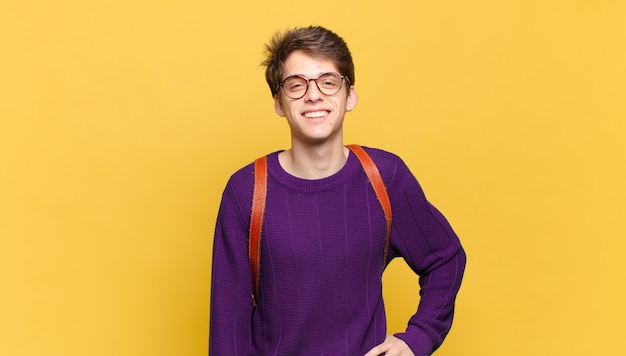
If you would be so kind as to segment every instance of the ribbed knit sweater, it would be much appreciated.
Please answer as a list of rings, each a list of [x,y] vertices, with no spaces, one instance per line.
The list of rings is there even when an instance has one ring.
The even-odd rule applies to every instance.
[[[262,231],[258,304],[253,306],[251,277],[247,245],[254,177],[252,163],[233,174],[224,190],[217,221],[214,240],[211,297],[209,354],[213,356],[258,355],[347,355],[363,355],[372,348],[384,341],[387,331],[381,279],[385,265],[395,257],[402,257],[419,276],[421,298],[417,312],[409,319],[407,330],[394,335],[405,341],[417,356],[429,355],[442,343],[452,324],[455,299],[460,286],[465,264],[465,254],[456,235],[442,214],[428,202],[416,179],[402,160],[393,154],[377,149],[365,148],[378,167],[387,188],[393,210],[393,219],[388,259],[383,261],[386,227],[384,213],[356,156],[351,152],[344,167],[334,175],[318,180],[299,179],[284,171],[278,161],[278,151],[268,155],[268,180],[266,208]]]

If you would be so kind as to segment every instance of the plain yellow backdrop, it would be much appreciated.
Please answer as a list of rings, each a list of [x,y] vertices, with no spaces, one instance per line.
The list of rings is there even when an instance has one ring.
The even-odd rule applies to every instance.
[[[622,1],[365,1],[270,2],[176,1],[42,1],[0,2],[0,354],[10,356],[35,355],[173,355],[206,355],[212,234],[221,192],[230,174],[259,155],[288,146],[287,125],[275,114],[261,66],[263,45],[276,30],[311,24],[325,25],[346,39],[355,59],[359,105],[346,121],[346,142],[384,148],[403,157],[422,184],[430,200],[448,217],[468,252],[468,265],[451,334],[436,355],[619,355],[625,351],[626,191],[626,2]],[[418,303],[416,279],[399,260],[390,266],[384,280],[390,331],[401,330]]]

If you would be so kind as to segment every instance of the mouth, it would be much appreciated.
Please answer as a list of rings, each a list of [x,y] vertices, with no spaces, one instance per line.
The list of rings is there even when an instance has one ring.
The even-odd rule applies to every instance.
[[[302,114],[304,117],[312,119],[325,117],[326,116],[329,114],[329,111],[323,110],[319,110],[321,111],[306,112]]]

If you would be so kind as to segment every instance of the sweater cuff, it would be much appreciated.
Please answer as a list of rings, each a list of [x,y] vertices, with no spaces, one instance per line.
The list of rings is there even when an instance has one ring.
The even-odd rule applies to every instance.
[[[421,329],[414,327],[409,327],[406,332],[393,334],[394,336],[404,341],[411,349],[415,356],[427,356],[431,355],[434,351],[434,347],[433,342],[426,333],[424,333]]]

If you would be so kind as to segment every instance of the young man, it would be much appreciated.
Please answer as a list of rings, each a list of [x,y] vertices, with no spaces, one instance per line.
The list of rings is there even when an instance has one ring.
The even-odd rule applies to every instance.
[[[444,217],[426,199],[417,181],[400,158],[382,150],[364,147],[380,171],[392,208],[392,219],[388,251],[385,247],[387,226],[385,214],[361,163],[343,142],[343,120],[346,112],[353,110],[358,103],[352,58],[345,42],[334,33],[321,27],[305,27],[279,34],[267,45],[266,78],[273,95],[276,114],[286,118],[291,134],[291,148],[267,155],[267,182],[265,212],[262,225],[258,287],[253,290],[248,244],[255,176],[253,163],[231,176],[223,194],[216,227],[213,254],[209,354],[214,356],[251,355],[419,355],[430,355],[442,342],[452,323],[455,298],[460,286],[465,264],[465,254],[456,235]],[[404,332],[387,335],[381,280],[384,268],[394,257],[402,257],[420,277],[421,297],[418,310],[410,319]]]

